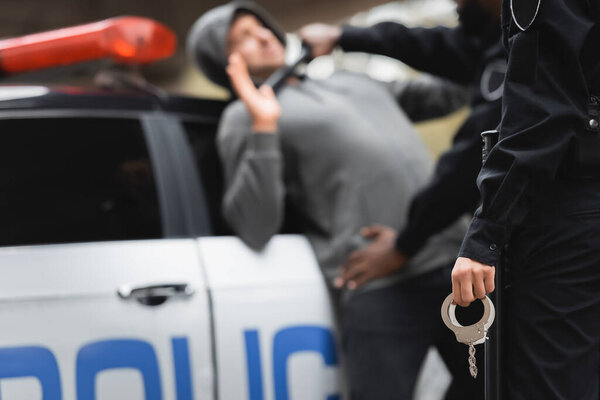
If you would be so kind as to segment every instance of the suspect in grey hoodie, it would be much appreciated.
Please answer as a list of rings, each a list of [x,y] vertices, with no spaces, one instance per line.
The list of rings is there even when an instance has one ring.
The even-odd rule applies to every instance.
[[[429,179],[433,164],[426,148],[407,117],[398,105],[398,96],[386,85],[362,75],[340,72],[325,80],[301,79],[298,83],[285,85],[276,93],[282,109],[277,134],[257,134],[252,132],[250,116],[242,102],[236,101],[229,105],[222,116],[217,138],[219,154],[225,171],[226,189],[222,205],[224,216],[239,237],[251,247],[260,250],[280,229],[283,222],[286,202],[300,218],[303,231],[311,242],[323,272],[330,282],[339,272],[338,268],[352,252],[369,244],[360,234],[361,227],[376,224],[398,227],[405,223],[411,198]],[[284,43],[284,35],[265,12],[251,2],[233,2],[210,11],[199,19],[193,27],[188,44],[189,52],[204,73],[217,84],[229,87],[225,70],[227,62],[226,45],[228,31],[235,13],[240,10],[252,13]],[[379,287],[453,263],[465,231],[466,223],[461,221],[430,240],[405,268],[392,276],[372,282],[366,287]]]

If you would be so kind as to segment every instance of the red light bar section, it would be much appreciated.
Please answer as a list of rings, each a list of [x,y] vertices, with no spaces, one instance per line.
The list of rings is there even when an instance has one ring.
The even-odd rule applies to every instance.
[[[176,36],[171,30],[162,24],[151,19],[139,17],[118,17],[94,23],[13,38],[0,40],[0,71],[7,73],[15,73],[51,67],[104,58],[110,58],[120,63],[137,64],[142,64],[166,58],[172,55],[176,48]]]

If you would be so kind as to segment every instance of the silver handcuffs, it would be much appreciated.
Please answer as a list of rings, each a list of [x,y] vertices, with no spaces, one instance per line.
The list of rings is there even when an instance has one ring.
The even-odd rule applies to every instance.
[[[491,300],[487,296],[482,300],[484,307],[484,312],[480,321],[470,326],[463,326],[457,321],[455,313],[456,305],[452,304],[453,298],[452,293],[447,296],[442,305],[441,310],[442,319],[447,327],[455,333],[458,342],[468,345],[474,345],[484,343],[487,337],[487,333],[494,321],[495,317],[495,308]]]

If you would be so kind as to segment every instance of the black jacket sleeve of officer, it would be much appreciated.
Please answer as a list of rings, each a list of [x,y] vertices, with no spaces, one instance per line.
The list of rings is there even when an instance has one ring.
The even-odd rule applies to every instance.
[[[339,44],[345,51],[363,52],[388,56],[399,60],[421,71],[452,80],[459,83],[467,84],[471,82],[475,73],[475,68],[483,50],[480,42],[474,38],[466,35],[461,28],[452,29],[444,27],[426,28],[409,28],[401,24],[393,22],[383,22],[370,27],[364,28],[349,26],[344,27]]]
[[[497,124],[500,113],[501,100],[481,104],[472,110],[470,115],[457,133],[450,149],[443,154],[438,161],[432,180],[412,199],[407,223],[399,233],[396,243],[396,248],[401,252],[409,257],[417,253],[432,235],[441,231],[457,220],[461,216],[468,212],[473,212],[479,201],[479,193],[475,182],[481,166],[481,139],[472,132],[479,132]]]
[[[500,127],[500,141],[492,150],[477,180],[482,199],[482,205],[476,212],[459,254],[488,265],[497,265],[500,250],[509,239],[512,231],[523,221],[528,211],[528,200],[535,196],[537,187],[554,179],[565,156],[570,141],[586,122],[587,89],[580,62],[580,55],[593,23],[584,8],[585,1],[577,0],[542,0],[537,16],[532,24],[523,32],[516,24],[511,9],[519,16],[518,6],[532,6],[526,3],[538,0],[514,0],[512,9],[509,0],[505,0],[503,6],[503,26],[509,49],[509,59],[504,91],[502,119]],[[511,25],[508,32],[505,24],[509,21]]]
[[[455,84],[447,80],[443,80],[438,78],[429,78],[425,79],[411,79],[386,83],[399,105],[413,123],[419,122],[431,119],[443,117],[467,105],[470,98],[470,90],[465,86]]]

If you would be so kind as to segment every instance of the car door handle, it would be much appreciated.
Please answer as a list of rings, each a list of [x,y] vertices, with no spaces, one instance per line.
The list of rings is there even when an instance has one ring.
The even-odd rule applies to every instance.
[[[117,289],[117,293],[119,297],[125,300],[131,300],[133,299],[145,305],[155,306],[163,303],[170,298],[189,298],[194,294],[194,290],[188,283],[166,283],[162,284],[159,284],[144,286],[124,285]]]

